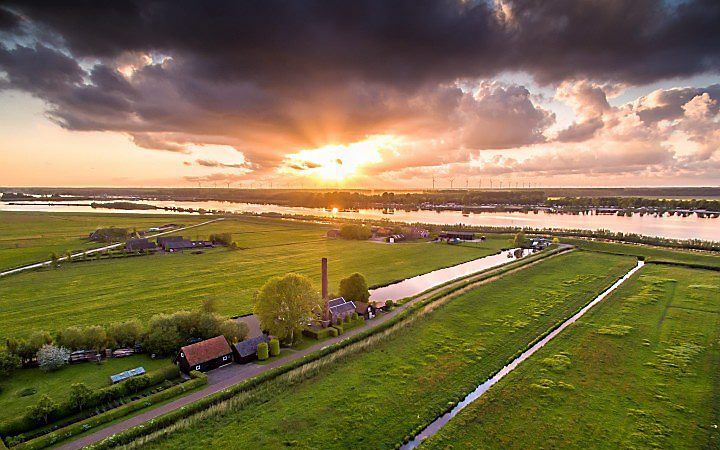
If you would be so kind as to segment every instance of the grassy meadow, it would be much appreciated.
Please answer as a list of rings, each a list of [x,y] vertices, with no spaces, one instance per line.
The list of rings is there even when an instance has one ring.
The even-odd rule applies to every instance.
[[[109,386],[111,382],[109,376],[135,367],[142,366],[149,372],[172,364],[171,359],[152,359],[146,355],[134,355],[124,358],[116,358],[104,360],[100,364],[91,362],[69,365],[51,374],[46,373],[37,368],[23,369],[16,371],[12,376],[0,380],[0,421],[26,413],[26,408],[37,403],[42,395],[47,395],[60,403],[68,397],[72,384],[81,382],[94,389]]]
[[[459,414],[439,434],[425,442],[422,447],[431,449],[472,448],[522,449],[534,447],[584,449],[650,448],[683,449],[720,449],[720,275],[716,272],[650,264],[646,266],[629,281]]]
[[[634,258],[584,252],[576,252],[555,257],[462,294],[430,313],[412,322],[367,350],[325,368],[313,377],[293,385],[279,384],[260,392],[257,399],[224,414],[195,422],[190,429],[174,431],[170,436],[146,445],[153,449],[256,448],[345,448],[362,449],[393,448],[415,429],[431,421],[452,402],[460,399],[478,384],[503,366],[510,357],[561,321],[570,316],[636,264]]]
[[[328,256],[331,290],[336,289],[340,279],[356,271],[364,273],[370,285],[390,282],[488,255],[508,246],[509,235],[492,235],[479,247],[463,247],[423,242],[394,244],[326,239],[325,234],[328,227],[312,223],[275,219],[247,217],[227,220],[196,228],[180,234],[190,238],[203,238],[214,233],[231,232],[240,249],[215,248],[199,254],[188,252],[106,260],[94,260],[63,264],[59,269],[46,269],[0,278],[0,337],[23,336],[40,329],[52,331],[71,325],[104,324],[134,317],[145,319],[157,313],[197,308],[205,298],[214,298],[221,313],[230,316],[251,313],[254,293],[270,277],[294,271],[308,276],[320,286],[320,257]],[[173,216],[165,221],[182,220]]]
[[[690,264],[694,264],[720,268],[720,254],[714,254],[695,251],[654,247],[650,246],[597,241],[573,238],[561,238],[562,242],[578,246],[579,248],[591,251],[606,252],[644,257],[646,261],[664,261],[676,263]]]
[[[87,240],[89,234],[98,228],[115,227],[141,230],[171,222],[188,225],[201,222],[208,219],[197,216],[186,216],[117,214],[25,212],[4,212],[0,213],[0,270],[9,269],[27,264],[48,260],[53,252],[62,256],[68,251],[80,251],[105,245]]]

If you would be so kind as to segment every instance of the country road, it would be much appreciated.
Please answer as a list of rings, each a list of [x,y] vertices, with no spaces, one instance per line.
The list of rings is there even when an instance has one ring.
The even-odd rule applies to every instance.
[[[35,269],[50,265],[53,262],[49,260],[42,262],[32,264],[9,270],[0,273],[0,277],[18,273],[23,271]],[[148,238],[154,238],[165,235],[202,226],[219,221],[224,220],[224,218],[219,218],[188,226],[179,228],[168,231],[146,236]],[[70,258],[74,258],[79,257],[85,254],[91,254],[119,247],[125,245],[125,241],[113,244],[88,250],[70,255]],[[58,258],[59,261],[64,261],[69,258],[66,256]]]
[[[338,342],[388,321],[412,305],[447,289],[460,286],[467,285],[449,295],[454,297],[483,284],[493,281],[499,277],[525,269],[541,262],[548,258],[543,258],[520,266],[500,275],[487,278],[482,278],[489,273],[502,267],[505,263],[436,287],[427,291],[389,312],[375,318],[368,322],[364,326],[352,329],[340,336],[320,342],[303,350],[295,351],[270,363],[262,365],[252,363],[246,364],[233,364],[208,372],[208,381],[209,385],[201,390],[107,427],[58,447],[59,450],[77,450],[100,441],[106,438],[175,410],[267,371],[317,351],[324,347]],[[572,246],[562,244],[559,248],[561,253],[570,250]],[[548,257],[556,257],[557,253]]]

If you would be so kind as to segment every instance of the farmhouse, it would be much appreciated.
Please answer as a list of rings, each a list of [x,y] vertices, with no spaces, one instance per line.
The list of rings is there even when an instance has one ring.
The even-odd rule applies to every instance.
[[[142,238],[140,239],[131,239],[126,242],[125,249],[127,251],[134,251],[153,250],[156,248],[156,244],[150,241],[146,238]]]
[[[224,336],[218,336],[213,338],[182,347],[179,352],[176,358],[176,363],[183,372],[187,373],[193,370],[203,371],[207,371],[232,363],[233,352]]]
[[[180,236],[163,236],[157,238],[157,245],[164,248],[166,244],[166,243],[176,241],[182,241],[184,237]]]
[[[439,236],[441,240],[442,239],[453,240],[451,239],[468,240],[475,240],[475,232],[453,231],[442,231]]]
[[[329,316],[330,320],[334,323],[339,319],[344,319],[349,316],[352,316],[356,311],[356,304],[352,301],[346,301],[343,297],[339,297],[334,299],[327,301],[329,312]]]
[[[246,363],[251,362],[257,359],[257,348],[259,344],[263,342],[268,343],[270,340],[268,336],[263,334],[250,339],[246,339],[234,345],[232,350],[236,362],[241,363]]]

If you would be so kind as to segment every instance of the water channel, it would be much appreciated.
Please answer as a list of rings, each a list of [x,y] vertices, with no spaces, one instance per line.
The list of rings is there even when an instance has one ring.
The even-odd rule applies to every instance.
[[[594,306],[605,298],[638,271],[644,265],[644,261],[638,261],[637,265],[594,299],[573,316],[564,322],[557,328],[550,333],[503,368],[492,377],[481,384],[472,392],[468,395],[450,411],[439,417],[419,433],[411,440],[400,447],[403,450],[414,449],[429,437],[434,435],[450,421],[454,417],[467,406],[482,396],[485,392],[518,366],[520,364],[544,346],[571,324],[575,322]]]
[[[397,300],[417,295],[427,290],[448,282],[511,262],[517,259],[514,255],[515,249],[509,249],[496,254],[483,257],[453,266],[437,270],[403,280],[399,282],[375,289],[370,291],[370,301],[376,301]],[[529,255],[529,250],[524,250],[523,256]]]

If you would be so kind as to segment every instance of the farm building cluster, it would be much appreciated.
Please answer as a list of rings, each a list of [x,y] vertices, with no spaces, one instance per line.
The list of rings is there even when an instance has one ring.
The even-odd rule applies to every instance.
[[[257,359],[258,346],[262,343],[270,343],[270,337],[263,334],[231,345],[224,336],[219,336],[181,347],[175,360],[182,372],[198,371],[205,372],[232,364],[234,362],[242,364],[251,362]]]
[[[168,236],[166,237],[158,237],[155,242],[147,238],[136,238],[128,240],[125,245],[125,250],[129,252],[148,251],[164,251],[170,253],[196,249],[211,248],[216,245],[213,241],[205,240],[190,240],[180,236]]]

